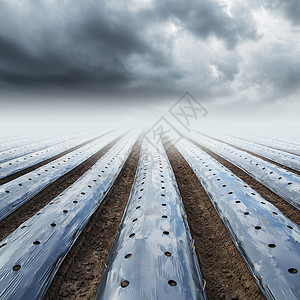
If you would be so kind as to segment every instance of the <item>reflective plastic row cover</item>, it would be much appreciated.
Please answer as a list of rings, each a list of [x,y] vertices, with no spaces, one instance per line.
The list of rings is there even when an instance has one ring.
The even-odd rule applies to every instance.
[[[280,136],[271,137],[271,140],[278,142],[289,144],[293,144],[292,145],[300,148],[300,135],[296,136],[284,136],[280,135]],[[267,139],[270,140],[270,138]]]
[[[7,133],[3,135],[3,133],[2,131],[0,138],[0,148],[2,145],[6,145],[5,146],[10,143],[15,143],[13,142],[25,140],[29,138],[32,138],[32,136],[31,136],[16,134],[10,135],[12,134]],[[1,147],[0,150],[1,152]]]
[[[203,288],[200,270],[181,199],[172,169],[161,143],[155,147],[145,139],[143,143],[139,164],[134,183],[123,218],[113,245],[99,284],[96,299],[132,300],[173,299],[206,299]]]
[[[266,298],[271,299],[293,300],[300,299],[300,228],[243,181],[222,165],[210,156],[194,145],[185,139],[182,139],[174,145],[187,161],[200,181],[225,225],[231,237],[258,285]]]
[[[222,134],[210,133],[209,136],[215,138],[232,145],[240,148],[244,150],[252,152],[256,154],[267,158],[288,167],[295,170],[300,171],[300,156],[296,155],[286,152],[282,151],[262,145],[250,142],[237,138]]]
[[[46,291],[60,265],[75,241],[87,223],[91,216],[100,204],[110,189],[124,164],[136,140],[137,136],[134,134],[123,138],[115,145],[87,172],[71,186],[42,209],[34,216],[25,222],[16,230],[0,243],[0,299],[21,300],[26,300],[41,299]]]
[[[96,138],[100,134],[93,133],[91,134],[76,138],[72,140],[61,143],[33,153],[28,154],[24,156],[13,159],[0,164],[0,179],[20,171],[31,166],[55,156],[63,152],[81,144],[91,139]]]
[[[300,149],[299,142],[298,142],[278,141],[273,139],[270,139],[263,137],[248,135],[244,137],[244,138],[253,142],[268,146],[273,148],[285,151],[293,154],[300,155]]]
[[[268,188],[298,209],[300,209],[300,176],[293,173],[248,153],[237,149],[228,145],[203,136],[199,137],[199,134],[190,134],[191,138],[203,146],[221,156],[249,174],[249,175]]]
[[[37,138],[41,140],[44,138],[45,139],[54,137],[53,136],[53,131],[51,135],[51,132],[45,133],[44,131],[41,135],[41,132],[37,133],[32,133],[32,131],[27,129],[27,132],[10,132],[6,130],[0,134],[0,146],[4,144],[17,142],[25,140],[24,141],[35,139],[36,140]]]
[[[115,132],[104,136],[90,143],[43,166],[0,186],[0,221],[2,220],[42,190],[62,176],[73,169],[87,159],[118,137],[122,132]]]
[[[22,146],[29,145],[32,143],[45,140],[46,138],[46,137],[39,136],[35,136],[33,137],[22,137],[14,139],[4,142],[0,144],[0,151],[5,151],[9,149],[13,149],[13,148]],[[51,138],[50,135],[48,138]]]
[[[77,137],[77,136],[73,134],[69,136],[64,136],[54,137],[44,140],[40,141],[27,145],[12,148],[7,150],[0,153],[0,163],[10,160],[17,157],[23,156],[29,153],[35,152],[42,149],[49,147],[56,144],[71,140]]]

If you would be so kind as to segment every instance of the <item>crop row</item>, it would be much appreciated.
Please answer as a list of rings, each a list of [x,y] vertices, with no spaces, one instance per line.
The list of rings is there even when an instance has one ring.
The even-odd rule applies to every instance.
[[[76,145],[89,139],[89,143],[39,168],[0,186],[0,221],[50,184],[89,158],[119,137],[119,141],[88,171],[73,184],[13,232],[0,243],[0,299],[41,299],[44,295],[64,259],[80,234],[113,185],[137,139],[137,133],[131,132],[120,136],[121,131],[114,131],[99,137],[95,133],[90,136],[76,138]],[[162,142],[144,138],[134,182],[121,223],[99,283],[96,299],[136,300],[134,299],[206,299],[205,288],[182,201],[175,177]],[[181,154],[190,166],[201,183],[260,289],[267,299],[300,299],[300,228],[254,190],[246,183],[193,143],[174,133],[173,145]],[[299,209],[300,205],[299,199],[300,181],[299,176],[255,156],[205,136],[191,133],[189,138],[200,144],[231,162]],[[51,148],[48,156],[53,158],[56,148]],[[70,150],[70,140],[64,145]]]
[[[148,299],[206,299],[199,267],[181,198],[179,193],[174,175],[161,142],[154,146],[145,139],[142,147],[140,160],[134,183],[117,236],[112,248],[98,288],[96,299],[129,299],[133,300]]]
[[[78,180],[41,210],[34,216],[25,222],[2,242],[0,246],[0,299],[39,299],[43,296],[61,263],[94,212],[100,204],[113,184],[131,150],[136,139],[136,135],[131,135],[123,138],[87,172]]]
[[[8,176],[46,160],[72,148],[97,137],[97,134],[93,133],[88,135],[83,136],[55,145],[49,147],[17,158],[10,160],[0,164],[0,179]]]
[[[53,137],[53,136],[46,137],[38,136],[31,136],[25,137],[23,136],[18,138],[14,138],[3,140],[1,140],[0,145],[0,150],[1,152],[4,151],[18,147],[23,147],[21,146],[29,145],[36,142],[40,142]]]
[[[209,136],[219,139],[224,142],[240,148],[244,150],[249,151],[255,154],[262,156],[280,164],[288,167],[294,170],[300,171],[300,156],[296,155],[283,151],[279,150],[255,143],[250,142],[222,134],[213,134]]]
[[[300,299],[300,282],[299,278],[300,262],[300,230],[298,226],[283,215],[280,211],[234,174],[210,156],[190,142],[183,139],[174,144],[177,149],[183,156],[191,167],[205,189],[222,220],[236,246],[261,290],[267,299]]]
[[[243,170],[256,180],[284,199],[298,209],[300,209],[300,177],[292,172],[286,170],[246,152],[239,150],[224,143],[219,142],[210,138],[196,134],[191,134],[190,137],[203,146],[221,156]]]
[[[35,142],[27,145],[10,148],[5,151],[0,152],[0,163],[19,157],[23,156],[27,154],[35,152],[43,149],[66,141],[71,140],[77,137],[74,133],[73,135],[65,136],[53,137],[48,139]]]
[[[111,133],[84,146],[55,160],[9,182],[0,186],[0,196],[1,200],[0,205],[0,221],[2,220],[42,190],[62,176],[76,167],[118,137],[119,133],[115,132],[116,133]]]
[[[272,148],[277,149],[291,153],[296,155],[300,155],[299,140],[300,139],[293,139],[288,141],[284,141],[280,141],[273,139],[257,136],[247,135],[247,140],[249,140],[255,143],[256,143],[267,146]]]

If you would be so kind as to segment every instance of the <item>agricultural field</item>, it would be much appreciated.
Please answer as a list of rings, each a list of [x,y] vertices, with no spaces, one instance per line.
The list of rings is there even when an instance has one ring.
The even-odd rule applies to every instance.
[[[0,141],[0,300],[43,299],[47,300],[68,299],[118,299],[122,300],[159,299],[300,299],[300,139],[294,136],[279,137],[258,135],[236,136],[211,131],[191,132],[182,135],[175,131],[168,135],[153,139],[142,130],[111,130],[64,134],[1,136]]]

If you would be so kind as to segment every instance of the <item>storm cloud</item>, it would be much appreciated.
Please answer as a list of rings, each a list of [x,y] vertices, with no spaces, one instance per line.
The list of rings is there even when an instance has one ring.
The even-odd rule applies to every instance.
[[[178,1],[172,0],[168,1],[159,2],[155,8],[156,13],[162,16],[163,19],[171,17],[180,22],[181,27],[191,32],[197,37],[202,39],[206,39],[211,36],[215,36],[224,41],[227,47],[231,49],[235,47],[238,42],[248,39],[256,39],[256,31],[255,24],[252,17],[243,6],[237,5],[232,12],[232,16],[225,11],[226,5],[221,5],[219,1],[201,1],[191,0],[183,1],[178,6]]]
[[[300,13],[300,2],[297,0],[264,0],[264,4],[267,9],[270,9],[276,11],[281,14],[288,19],[294,24],[300,24],[300,17],[299,19]]]
[[[299,39],[299,1],[255,1],[255,5],[251,2],[205,0],[169,1],[104,1],[88,0],[84,1],[32,0],[5,0],[0,2],[0,87],[2,96],[6,91],[16,91],[22,93],[41,91],[48,93],[55,91],[109,94],[119,96],[129,93],[140,99],[143,94],[159,97],[176,94],[189,90],[212,101],[223,96],[223,102],[232,97],[243,100],[246,93],[255,95],[259,100],[289,97],[299,91],[300,75],[299,43],[291,43],[292,38]],[[279,27],[284,28],[281,32],[276,31],[276,41],[273,34]]]

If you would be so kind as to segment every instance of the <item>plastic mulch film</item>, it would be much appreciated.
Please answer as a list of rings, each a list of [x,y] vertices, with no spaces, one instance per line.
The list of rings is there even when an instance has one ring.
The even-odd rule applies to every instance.
[[[256,180],[268,188],[298,209],[300,209],[300,177],[294,173],[286,170],[246,152],[237,149],[228,145],[203,136],[199,137],[199,134],[190,134],[191,138],[208,149],[223,157],[244,171]]]
[[[205,189],[228,231],[232,239],[265,297],[268,299],[293,300],[300,299],[300,228],[243,181],[214,159],[203,151],[185,139],[182,139],[174,145],[183,156],[191,167]]]
[[[5,151],[0,152],[0,163],[19,157],[26,155],[26,154],[35,152],[51,146],[57,144],[70,140],[71,140],[77,137],[77,135],[73,134],[69,135],[67,135],[49,138],[45,140],[38,141],[34,143],[31,144],[18,147],[11,148]]]
[[[288,167],[294,170],[300,171],[300,156],[272,148],[262,145],[250,142],[237,138],[222,134],[207,134],[214,138],[219,139],[224,142],[240,148],[244,150],[249,151],[255,154],[262,156],[280,164]]]
[[[0,150],[1,152],[4,151],[18,147],[19,147],[32,144],[33,143],[44,141],[44,140],[53,138],[53,136],[26,136],[20,136],[18,137],[5,140],[0,139]]]
[[[7,183],[0,186],[0,221],[2,220],[42,190],[62,176],[76,167],[118,137],[122,132],[115,132],[106,135],[90,143],[59,158],[58,159],[36,169]]]
[[[0,163],[0,179],[6,177],[43,161],[60,154],[72,148],[99,136],[99,134],[94,133],[92,134],[86,135],[58,144],[49,147],[32,153],[27,154],[24,156],[20,157]]]
[[[113,184],[125,162],[137,138],[136,134],[123,137],[109,152],[108,152],[87,172],[72,185],[31,218],[24,223],[4,240],[0,243],[0,299],[22,300],[27,299],[41,299],[46,291],[60,265],[75,241],[80,234],[94,212],[98,207]]]
[[[247,134],[248,135],[244,138],[251,141],[252,142],[267,146],[284,151],[288,152],[293,154],[300,155],[299,136],[298,137],[293,139],[293,138],[288,139],[286,136],[282,137],[280,141],[273,139],[257,136],[255,136]]]
[[[161,143],[155,147],[145,139],[142,148],[139,164],[134,183],[120,227],[112,248],[98,287],[96,299],[132,300],[173,299],[206,299],[200,271],[181,198],[177,186],[176,181],[169,162]]]

